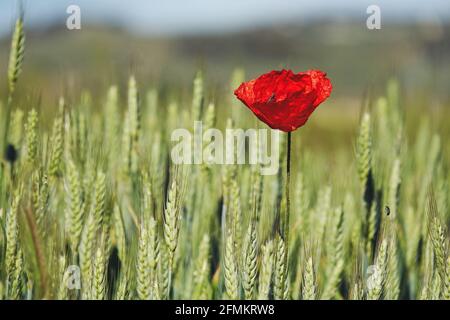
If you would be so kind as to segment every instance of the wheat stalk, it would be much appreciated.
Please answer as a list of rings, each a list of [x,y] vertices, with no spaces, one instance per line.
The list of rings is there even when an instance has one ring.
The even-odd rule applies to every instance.
[[[343,241],[344,243],[343,234],[343,227],[344,217],[342,208],[339,208],[335,211],[333,223],[334,229],[331,234],[331,238],[332,242],[329,249],[330,263],[330,271],[327,273],[328,275],[327,281],[321,298],[324,299],[330,299],[334,298],[337,294],[339,285],[341,280],[341,275],[344,269],[344,254]]]
[[[16,21],[15,27],[11,43],[11,49],[9,58],[8,71],[8,75],[9,95],[12,96],[15,90],[16,85],[20,74],[22,70],[22,66],[24,58],[25,50],[25,36],[24,29],[23,20],[20,16]]]
[[[307,262],[306,260],[304,275],[302,293],[302,298],[305,300],[315,300],[317,295],[316,281],[316,277],[313,262],[312,257],[308,257]]]
[[[30,164],[35,164],[37,160],[38,137],[37,133],[38,117],[37,111],[33,108],[28,115],[27,122],[25,128],[26,141],[27,159]]]
[[[139,242],[137,258],[136,270],[137,276],[137,292],[139,299],[144,300],[150,299],[151,287],[152,283],[151,278],[151,269],[149,263],[149,254],[148,239],[149,241],[148,229],[145,222],[141,222],[139,238]]]
[[[9,295],[10,299],[14,300],[18,300],[23,299],[24,281],[23,277],[24,267],[23,255],[22,251],[18,248],[14,264],[14,269],[12,274],[10,277],[11,283]]]
[[[22,127],[23,118],[24,114],[22,110],[20,109],[15,109],[12,113],[11,118],[11,122],[9,138],[9,142],[18,150],[20,150],[22,139],[23,132]]]
[[[68,186],[67,197],[68,213],[67,215],[68,219],[67,223],[68,227],[68,234],[70,235],[70,239],[72,251],[75,255],[77,252],[83,226],[84,203],[82,197],[80,181],[80,177],[76,167],[73,161],[69,161],[67,168],[67,181],[68,179],[67,188]]]
[[[179,205],[178,192],[179,192],[177,183],[175,179],[172,182],[168,192],[168,195],[166,205],[164,212],[164,235],[166,244],[169,250],[169,258],[170,264],[172,264],[176,248],[177,248],[179,232],[179,222],[180,218],[179,213],[180,210]]]
[[[104,300],[106,297],[106,254],[103,242],[98,247],[96,251],[93,269],[93,286],[91,295],[92,299],[97,300]]]
[[[122,215],[118,206],[116,204],[113,210],[113,220],[114,235],[113,240],[118,249],[118,254],[120,259],[122,263],[126,263],[127,259],[127,245],[126,232]]]
[[[278,236],[276,251],[276,255],[274,273],[274,298],[277,300],[282,300],[287,299],[288,291],[288,285],[287,281],[288,277],[287,262],[286,256],[287,254],[287,250],[285,244],[285,242],[281,236]]]
[[[224,271],[225,289],[228,299],[235,300],[239,298],[239,291],[238,274],[236,260],[234,241],[231,230],[230,230],[225,238],[226,243],[224,257]]]
[[[199,299],[206,300],[211,298],[212,293],[212,289],[210,285],[209,279],[210,271],[210,240],[209,236],[205,234],[202,239],[199,249],[199,253],[197,258],[195,262],[195,269],[193,273],[194,279],[194,289],[192,295],[193,299]]]
[[[19,235],[18,219],[17,217],[19,208],[20,200],[21,195],[19,190],[17,190],[13,199],[10,210],[7,212],[5,232],[6,236],[5,264],[5,268],[7,283],[6,288],[7,294],[11,287],[15,272],[15,266],[18,255],[19,247],[18,249]]]
[[[264,300],[269,299],[269,296],[272,278],[273,273],[274,257],[274,244],[272,240],[269,240],[262,248],[261,266],[259,278],[259,285],[258,300]]]
[[[199,71],[196,75],[193,84],[193,88],[192,109],[192,119],[195,121],[200,120],[201,113],[202,113],[204,97],[204,86],[203,75],[201,71]]]
[[[60,113],[54,121],[51,142],[51,149],[49,165],[48,172],[50,176],[56,176],[59,172],[61,168],[64,146],[64,119],[63,112],[65,103],[62,97],[59,102]]]
[[[245,245],[243,253],[244,254],[242,266],[242,283],[245,295],[245,299],[249,300],[253,299],[255,288],[256,279],[257,273],[257,242],[256,225],[252,220],[248,227],[246,238]]]
[[[433,248],[434,255],[434,259],[436,264],[437,272],[439,276],[441,288],[438,290],[444,294],[448,291],[447,284],[448,279],[446,274],[447,272],[446,261],[447,263],[447,242],[445,232],[446,232],[440,221],[438,216],[438,212],[436,202],[433,191],[431,190],[428,197],[427,214],[430,221],[429,224],[429,235]]]
[[[367,294],[367,299],[371,300],[375,300],[382,299],[384,293],[386,280],[387,268],[387,257],[388,247],[387,249],[388,244],[387,239],[383,239],[377,253],[377,258],[376,256],[375,264],[371,278],[371,282]]]

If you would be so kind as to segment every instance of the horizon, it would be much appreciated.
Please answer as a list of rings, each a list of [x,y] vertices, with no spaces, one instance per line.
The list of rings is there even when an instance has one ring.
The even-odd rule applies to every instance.
[[[443,0],[432,0],[425,3],[417,0],[411,1],[401,0],[394,3],[388,0],[372,1],[363,0],[357,3],[351,0],[343,0],[330,4],[323,0],[318,0],[313,3],[309,3],[302,1],[286,1],[281,3],[271,0],[217,1],[212,4],[206,0],[195,0],[185,3],[175,0],[168,0],[164,2],[151,3],[143,0],[132,0],[124,3],[119,0],[99,0],[94,3],[87,0],[61,0],[56,3],[54,0],[31,1],[23,0],[26,27],[30,29],[44,29],[57,25],[65,26],[65,22],[68,16],[65,9],[72,4],[79,5],[81,9],[82,25],[98,25],[108,27],[119,27],[136,34],[152,36],[169,36],[224,33],[244,31],[250,29],[280,25],[288,23],[308,23],[326,19],[336,21],[364,21],[368,16],[366,10],[369,5],[374,4],[380,6],[382,23],[416,24],[425,22],[438,25],[450,22],[450,4]],[[18,12],[18,0],[5,0],[0,3],[0,38],[9,35]]]

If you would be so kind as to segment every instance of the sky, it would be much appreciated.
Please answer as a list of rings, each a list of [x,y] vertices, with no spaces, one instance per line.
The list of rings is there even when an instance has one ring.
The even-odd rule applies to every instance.
[[[125,27],[129,30],[145,34],[170,35],[237,31],[242,29],[293,21],[298,22],[305,22],[318,18],[340,19],[344,17],[350,17],[363,21],[368,17],[366,10],[369,5],[375,4],[380,7],[382,19],[398,22],[408,22],[422,20],[437,22],[450,21],[450,0],[444,0],[292,0],[125,0],[22,0],[24,5],[27,27],[34,28],[60,24],[64,26],[68,15],[65,11],[69,5],[74,4],[80,6],[82,23],[111,24],[117,24]],[[17,0],[0,0],[0,37],[9,34],[18,11]]]

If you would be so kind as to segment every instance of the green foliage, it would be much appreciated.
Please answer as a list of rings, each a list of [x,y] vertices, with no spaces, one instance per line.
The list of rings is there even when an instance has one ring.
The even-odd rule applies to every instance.
[[[340,145],[332,156],[322,150],[314,151],[301,135],[293,134],[290,222],[280,221],[286,210],[284,149],[279,174],[272,176],[261,176],[258,165],[211,165],[173,167],[170,157],[172,129],[179,127],[191,130],[194,120],[204,119],[205,128],[252,127],[255,123],[229,94],[225,99],[219,95],[210,101],[209,85],[203,73],[195,75],[192,96],[188,100],[173,88],[147,90],[146,101],[140,101],[136,78],[129,77],[126,107],[121,109],[120,87],[113,86],[105,93],[92,96],[86,91],[77,103],[61,98],[58,112],[54,115],[33,109],[21,111],[10,98],[0,97],[0,104],[13,107],[10,121],[0,124],[19,153],[15,164],[1,163],[0,227],[0,298],[7,299],[298,299],[450,299],[448,236],[450,197],[448,183],[450,177],[444,141],[424,117],[411,135],[402,114],[403,107],[398,83],[390,80],[386,95],[376,100],[375,110],[365,109],[356,137],[356,156]],[[14,90],[22,64],[24,39],[22,24],[19,20],[14,36],[8,75],[10,92]],[[81,269],[81,290],[67,288],[67,268],[74,265]],[[244,78],[243,70],[233,74],[233,88]]]

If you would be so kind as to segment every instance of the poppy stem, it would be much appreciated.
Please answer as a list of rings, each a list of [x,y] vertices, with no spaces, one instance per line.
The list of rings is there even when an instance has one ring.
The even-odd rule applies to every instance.
[[[290,205],[290,187],[291,155],[291,132],[288,132],[287,143],[287,147],[286,168],[286,184],[285,188],[286,196],[286,210],[284,226],[285,238],[286,245],[288,244],[289,230]]]

